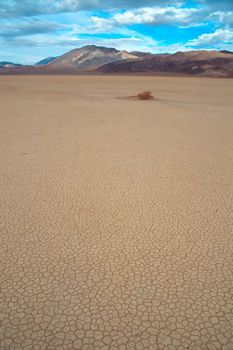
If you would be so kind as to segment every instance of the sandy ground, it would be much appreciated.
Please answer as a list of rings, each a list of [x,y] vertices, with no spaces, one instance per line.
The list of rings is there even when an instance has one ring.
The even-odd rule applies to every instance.
[[[233,350],[233,89],[233,80],[155,77],[119,77],[0,76],[0,187],[1,191],[0,254],[0,350],[7,350],[93,350],[144,350]],[[144,89],[151,89],[157,100],[148,102],[128,100],[123,97],[135,94]]]

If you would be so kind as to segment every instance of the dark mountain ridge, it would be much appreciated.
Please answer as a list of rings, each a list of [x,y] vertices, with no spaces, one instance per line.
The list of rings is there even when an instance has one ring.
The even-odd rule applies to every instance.
[[[1,63],[0,61],[0,68],[9,68],[13,67],[12,68],[16,67],[20,67],[23,65],[16,63],[14,63],[6,61],[2,61]]]
[[[140,52],[132,52],[99,46],[89,45],[80,48],[72,50],[60,56],[47,58],[39,62],[34,66],[23,66],[17,65],[7,62],[1,62],[6,64],[1,66],[0,74],[72,74],[84,73],[113,74],[117,73],[122,74],[134,73],[135,74],[139,73],[154,74],[158,73],[175,74],[180,74],[215,77],[233,77],[233,53],[225,50],[219,51],[210,51],[202,50],[183,52],[179,52],[172,54],[156,54]]]

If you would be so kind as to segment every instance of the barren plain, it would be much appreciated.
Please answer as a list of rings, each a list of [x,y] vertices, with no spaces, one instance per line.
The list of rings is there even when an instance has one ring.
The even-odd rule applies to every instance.
[[[7,350],[202,350],[233,350],[233,84],[233,80],[178,77],[94,76],[0,76],[0,217],[0,350]],[[143,102],[126,98],[145,89],[151,90],[156,100]]]

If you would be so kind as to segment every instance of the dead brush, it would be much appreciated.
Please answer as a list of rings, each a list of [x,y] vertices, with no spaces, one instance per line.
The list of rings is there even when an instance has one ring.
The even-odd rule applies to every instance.
[[[153,99],[153,96],[151,91],[150,91],[144,90],[146,91],[141,92],[136,95],[137,98],[141,100],[148,100]]]

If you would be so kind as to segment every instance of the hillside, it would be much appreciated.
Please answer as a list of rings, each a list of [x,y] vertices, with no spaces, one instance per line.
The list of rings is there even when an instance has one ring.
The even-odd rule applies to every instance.
[[[20,67],[23,65],[16,63],[14,63],[6,61],[2,61],[1,63],[0,61],[0,68],[4,69],[7,68],[11,68]]]
[[[89,45],[82,48],[73,50],[59,57],[48,64],[49,69],[73,69],[76,71],[88,71],[98,69],[100,66],[117,61],[134,60],[141,58],[141,55],[136,53],[130,53],[126,51],[120,51],[113,48],[100,47],[92,45]],[[143,53],[143,57],[147,56]]]
[[[34,66],[25,66],[15,65],[5,61],[0,71],[1,74],[67,74],[90,73],[94,72],[99,74],[116,73],[123,74],[134,73],[157,74],[161,73],[172,74],[179,74],[203,76],[216,77],[233,77],[233,53],[229,51],[207,51],[203,50],[199,51],[179,52],[172,54],[153,54],[141,52],[131,52],[117,50],[114,48],[109,48],[92,45],[70,51],[65,54],[55,58],[50,57],[39,62]]]
[[[46,65],[55,60],[57,57],[48,57],[44,59],[43,59],[35,64],[35,66]]]
[[[157,73],[162,72],[195,75],[219,77],[233,77],[233,55],[229,53],[214,51],[192,51],[188,52],[179,52],[172,54],[152,55],[138,61],[116,62],[110,63],[99,68],[98,71],[104,73]]]

